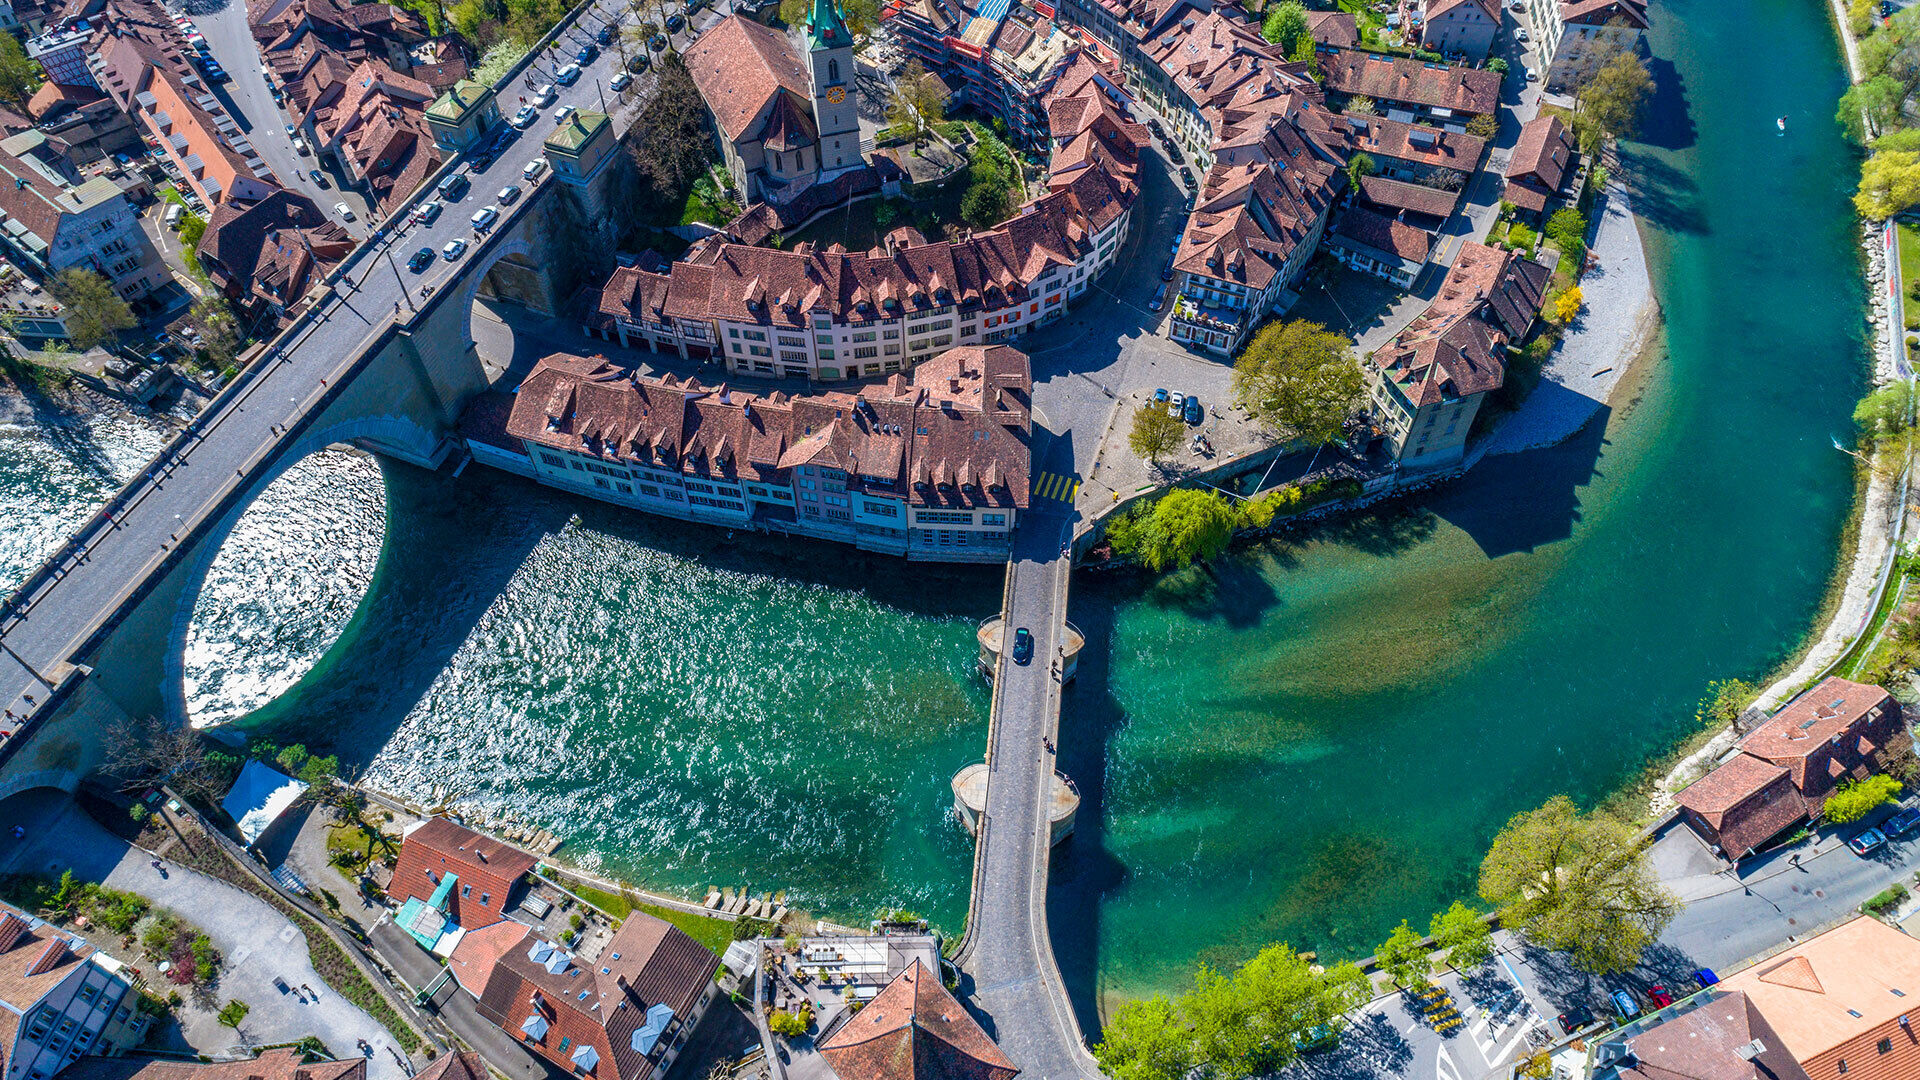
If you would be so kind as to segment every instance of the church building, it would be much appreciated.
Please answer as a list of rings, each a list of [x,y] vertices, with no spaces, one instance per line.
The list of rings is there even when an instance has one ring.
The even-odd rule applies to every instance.
[[[746,201],[788,202],[814,183],[862,165],[852,37],[837,0],[814,0],[803,38],[808,50],[803,58],[785,33],[734,14],[710,29],[684,54],[687,67],[708,108],[727,167]]]

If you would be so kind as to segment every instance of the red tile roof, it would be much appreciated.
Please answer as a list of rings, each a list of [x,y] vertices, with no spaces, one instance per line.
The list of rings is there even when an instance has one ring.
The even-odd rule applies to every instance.
[[[496,921],[515,899],[515,893],[537,862],[532,855],[444,818],[433,817],[406,834],[388,893],[397,898],[430,899],[440,880],[449,873],[458,875],[459,885],[447,898],[448,913],[457,924],[470,929]]]
[[[1368,176],[1361,179],[1361,194],[1368,203],[1392,210],[1403,210],[1443,218],[1450,217],[1458,203],[1461,193],[1448,191],[1380,176]]]
[[[1710,839],[1732,858],[1739,859],[1808,814],[1806,801],[1795,788],[1785,769],[1742,752],[1678,793],[1675,802],[1692,813],[1693,819],[1706,826]]]
[[[1360,206],[1353,206],[1344,213],[1336,230],[1338,235],[1354,242],[1406,261],[1424,264],[1430,251],[1432,237],[1424,230]]]
[[[1381,102],[1404,102],[1432,108],[1444,108],[1470,115],[1493,114],[1498,108],[1502,77],[1498,73],[1459,66],[1432,63],[1409,57],[1395,57],[1361,50],[1321,47],[1317,52],[1323,81],[1329,89],[1343,94],[1367,96]]]
[[[220,1062],[199,1062],[129,1056],[112,1058],[92,1056],[82,1057],[60,1073],[62,1080],[365,1080],[368,1060],[362,1057],[307,1063],[300,1052],[290,1047],[263,1051],[257,1058]]]
[[[1506,184],[1504,199],[1537,214],[1559,190],[1574,156],[1574,142],[1569,132],[1557,116],[1543,115],[1524,125],[1505,172]]]
[[[1018,1070],[959,1002],[940,985],[938,978],[916,959],[870,1002],[818,1046],[839,1080],[1011,1080]]]
[[[753,122],[762,117],[780,93],[791,94],[804,112],[810,112],[811,90],[799,55],[783,33],[740,15],[731,15],[703,33],[684,55],[686,66],[702,96],[728,139],[737,142],[756,134]]]

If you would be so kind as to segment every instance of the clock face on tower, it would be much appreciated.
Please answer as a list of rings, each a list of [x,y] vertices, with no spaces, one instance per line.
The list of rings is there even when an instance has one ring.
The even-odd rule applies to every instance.
[[[837,105],[843,103],[846,97],[846,90],[842,87],[836,86],[829,89],[827,95],[827,100],[830,104]]]

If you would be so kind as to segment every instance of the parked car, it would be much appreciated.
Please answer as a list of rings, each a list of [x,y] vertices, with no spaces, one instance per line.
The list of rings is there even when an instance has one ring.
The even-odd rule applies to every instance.
[[[479,233],[484,233],[499,219],[500,212],[497,206],[488,205],[471,215],[470,222],[474,230]]]
[[[571,86],[581,77],[582,69],[578,64],[569,64],[559,69],[555,74],[555,81],[561,86]]]
[[[518,110],[511,121],[513,127],[523,129],[531,125],[539,114],[539,109],[532,105],[527,105]]]
[[[628,71],[637,74],[645,71],[650,62],[644,52],[636,52],[627,59],[626,66]]]
[[[1173,391],[1168,402],[1168,412],[1172,415],[1178,416],[1182,412],[1186,397],[1182,392]]]
[[[1515,36],[1517,41],[1525,43],[1530,40],[1528,32],[1524,29],[1518,29]]]
[[[1033,656],[1034,648],[1033,636],[1027,627],[1018,627],[1015,632],[1012,657],[1017,664],[1024,665],[1029,664]]]
[[[633,83],[633,76],[624,71],[620,71],[609,82],[610,89],[615,93],[623,91]]]
[[[1163,308],[1168,287],[1167,282],[1161,282],[1148,304],[1149,311],[1158,312]]]
[[[310,153],[309,147],[304,138],[296,136],[292,141],[293,147],[298,155],[305,156]]]
[[[1182,166],[1178,172],[1184,185],[1190,189],[1195,188],[1195,177],[1190,167]]]
[[[451,262],[459,258],[465,251],[467,243],[464,239],[456,238],[445,245],[441,253],[445,260]]]
[[[1531,69],[1525,69],[1525,80],[1529,83],[1537,82],[1539,77],[1537,73]]]
[[[583,65],[591,62],[598,56],[598,48],[590,42],[581,46],[575,55],[576,63]]]
[[[1165,403],[1169,401],[1169,392],[1164,388],[1158,388],[1153,393],[1153,401],[1157,403]]]
[[[1659,1007],[1665,1007],[1674,1003],[1674,996],[1662,985],[1652,985],[1647,992],[1648,997]]]
[[[1557,1020],[1561,1028],[1562,1032],[1569,1035],[1592,1024],[1594,1020],[1589,1009],[1585,1005],[1576,1004],[1569,1007],[1566,1011],[1559,1014]]]
[[[663,34],[656,33],[649,40],[648,45],[651,50],[657,52],[665,50],[668,44],[668,38]]]
[[[1157,138],[1164,138],[1164,129],[1157,118],[1150,118],[1146,125],[1153,136]]]
[[[678,13],[669,14],[666,23],[666,29],[668,33],[678,33],[686,26],[685,19]]]
[[[423,272],[425,268],[434,261],[434,253],[430,247],[422,246],[408,260],[408,269],[416,273]]]
[[[1853,837],[1847,842],[1849,847],[1858,855],[1864,857],[1886,844],[1886,835],[1876,828],[1870,828]]]
[[[1189,425],[1198,425],[1204,421],[1204,409],[1197,396],[1189,396],[1185,402],[1182,415],[1185,422]]]
[[[557,126],[563,124],[573,116],[576,111],[575,107],[571,105],[562,105],[554,110],[553,115],[554,120]]]
[[[1640,1007],[1628,990],[1616,989],[1610,992],[1610,1000],[1613,1006],[1623,1019],[1630,1019],[1640,1013]]]
[[[337,202],[333,208],[336,213],[341,216],[344,220],[351,221],[355,220],[355,216],[354,212],[348,204],[341,202]]]
[[[414,212],[413,218],[416,223],[424,226],[430,225],[439,217],[443,210],[443,204],[436,200],[430,200],[419,205]]]
[[[322,172],[316,168],[308,169],[308,175],[312,182],[323,189],[329,189],[331,185]]]
[[[522,174],[523,180],[532,181],[538,178],[547,168],[547,161],[542,157],[529,162],[523,169]]]
[[[290,138],[298,134],[298,127],[292,123],[287,123],[285,126],[285,131]]]
[[[596,39],[599,45],[603,47],[613,46],[615,36],[615,32],[612,24],[603,24],[599,29],[596,35]]]
[[[457,201],[469,187],[468,177],[463,173],[455,173],[443,179],[437,187],[438,192],[443,199]]]
[[[497,195],[497,203],[502,206],[510,205],[520,197],[522,190],[517,184],[509,184],[501,189]]]
[[[1903,810],[1887,820],[1879,828],[1889,838],[1896,838],[1904,835],[1920,825],[1920,806]]]
[[[557,89],[554,83],[547,83],[541,85],[535,92],[533,104],[539,107],[543,107],[553,102],[557,97]]]

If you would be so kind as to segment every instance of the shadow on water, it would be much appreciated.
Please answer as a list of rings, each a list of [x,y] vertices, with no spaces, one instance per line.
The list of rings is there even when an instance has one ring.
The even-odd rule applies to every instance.
[[[486,469],[470,469],[460,480],[381,459],[387,488],[388,528],[372,586],[347,627],[311,671],[285,693],[236,723],[248,732],[297,734],[310,747],[339,755],[344,765],[362,768],[386,745],[539,544],[576,521],[577,527],[727,573],[774,576],[816,587],[870,594],[880,603],[914,616],[984,618],[991,610],[962,610],[970,599],[990,604],[998,598],[1000,565],[909,564],[826,542],[781,538],[662,518],[543,487],[531,481]]]
[[[1646,67],[1653,81],[1653,89],[1644,106],[1640,128],[1635,139],[1646,145],[1669,151],[1681,151],[1693,146],[1697,138],[1697,128],[1690,113],[1681,74],[1671,60],[1656,56],[1646,60]]]
[[[1646,223],[1669,232],[1705,236],[1709,230],[1698,186],[1693,178],[1658,156],[1644,152],[1634,153],[1630,145],[1626,154],[1625,182],[1629,188],[1634,213]]]
[[[82,422],[85,413],[64,405],[47,395],[30,377],[26,365],[4,350],[0,350],[0,371],[16,391],[30,412],[36,435],[78,468],[100,479],[112,482],[116,480],[116,470],[110,457],[99,443],[91,426]]]
[[[1555,446],[1521,453],[1492,456],[1482,461],[1463,479],[1429,502],[1433,512],[1467,534],[1489,558],[1535,549],[1570,537],[1581,515],[1578,489],[1591,483],[1598,473],[1596,464],[1607,443],[1605,434],[1611,409],[1603,406],[1575,436]],[[1552,382],[1541,382],[1534,395],[1573,394],[1571,390]]]
[[[1048,924],[1055,957],[1078,1020],[1090,1044],[1098,1042],[1100,1029],[1099,1000],[1100,917],[1108,897],[1126,881],[1126,868],[1105,845],[1104,811],[1109,739],[1127,722],[1110,684],[1115,608],[1112,595],[1104,589],[1087,589],[1086,575],[1080,575],[1070,607],[1072,620],[1088,635],[1074,682],[1063,695],[1058,766],[1073,780],[1082,798],[1073,835],[1054,852],[1048,899]]]

